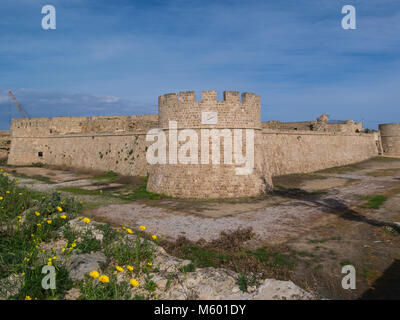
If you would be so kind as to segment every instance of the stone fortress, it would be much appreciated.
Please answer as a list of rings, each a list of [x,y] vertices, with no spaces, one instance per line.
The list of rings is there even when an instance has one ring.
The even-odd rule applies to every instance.
[[[159,99],[159,115],[128,116],[59,117],[47,118],[13,119],[8,138],[11,142],[8,158],[9,165],[30,165],[34,163],[108,171],[112,170],[123,175],[148,176],[148,191],[181,198],[223,198],[257,196],[272,189],[272,176],[297,173],[307,173],[335,166],[345,165],[365,160],[378,155],[400,156],[400,124],[384,124],[379,126],[379,132],[366,133],[360,124],[350,120],[332,124],[325,114],[315,121],[306,122],[284,123],[277,121],[261,122],[261,112],[260,96],[252,93],[241,93],[234,91],[224,91],[223,101],[218,101],[216,91],[203,91],[199,101],[193,91],[161,95]],[[205,140],[210,147],[207,152],[198,152],[195,163],[184,164],[179,161],[150,164],[146,158],[147,149],[155,142],[147,139],[149,131],[156,128],[165,132],[167,153],[175,143],[177,148],[192,146],[193,141],[182,139],[190,128],[199,136],[209,131],[220,132],[219,140],[215,140],[210,136]],[[235,132],[243,132],[238,149],[234,151],[234,159],[241,150],[245,155],[247,142],[245,133],[248,129],[254,132],[254,163],[249,174],[235,174],[239,164],[222,161],[228,156],[226,141],[231,143]],[[204,162],[204,157],[212,158],[216,143],[220,146],[219,155],[220,163]],[[180,138],[176,141],[170,139],[172,129]],[[171,129],[171,123],[175,123],[176,127]]]

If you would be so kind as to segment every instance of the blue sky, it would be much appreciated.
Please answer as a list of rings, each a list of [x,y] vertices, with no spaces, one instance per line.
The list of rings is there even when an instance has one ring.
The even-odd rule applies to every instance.
[[[400,2],[396,0],[259,0],[190,1],[66,0],[5,0],[0,5],[0,129],[8,129],[10,118],[19,116],[7,93],[11,88],[27,114],[32,117],[151,114],[157,112],[157,97],[164,93],[194,90],[200,95],[200,90],[217,90],[221,99],[223,90],[250,91],[261,95],[263,120],[298,121],[316,119],[322,112],[337,120],[345,119],[364,120],[365,127],[376,128],[378,123],[400,122],[400,72]],[[57,30],[45,31],[41,28],[41,7],[47,4],[53,4],[57,11]],[[343,30],[341,26],[341,8],[348,4],[355,6],[357,13],[357,30]]]

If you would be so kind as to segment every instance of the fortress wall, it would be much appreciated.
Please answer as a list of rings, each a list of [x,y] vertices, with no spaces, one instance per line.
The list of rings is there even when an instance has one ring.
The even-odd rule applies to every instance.
[[[261,161],[267,164],[272,176],[297,173],[307,173],[331,167],[345,165],[365,160],[378,155],[377,140],[377,135],[361,133],[357,134],[333,134],[325,133],[300,131],[294,132],[280,132],[269,130],[263,130],[261,145],[263,152]]]
[[[52,119],[48,118],[22,118],[12,119],[11,128],[12,135],[18,137],[43,137],[53,135],[61,135],[75,133],[94,133],[132,131],[145,131],[150,128],[158,126],[158,115],[142,115],[140,116],[104,116],[82,117],[53,117]]]
[[[10,146],[10,132],[8,131],[0,131],[0,159],[6,159],[8,156],[8,154]]]
[[[124,175],[147,175],[148,166],[145,156],[145,150],[148,144],[145,140],[147,131],[151,128],[158,127],[158,115],[143,116],[91,117],[64,117],[28,119],[13,119],[11,127],[12,138],[8,163],[12,165],[30,165],[38,162],[53,165],[57,165],[80,168],[86,168],[105,171],[112,170]]]
[[[14,165],[29,165],[33,163],[41,163],[71,167],[91,169],[105,171],[112,170],[123,175],[130,175],[147,176],[148,166],[145,155],[146,146],[150,144],[145,141],[145,134],[139,134],[131,133],[122,135],[115,134],[103,135],[98,134],[94,135],[87,134],[29,138],[25,137],[14,137],[12,143],[8,163]]]
[[[381,135],[383,154],[389,156],[396,156],[400,157],[400,123],[394,123],[392,124],[381,124],[380,123],[379,128]]]

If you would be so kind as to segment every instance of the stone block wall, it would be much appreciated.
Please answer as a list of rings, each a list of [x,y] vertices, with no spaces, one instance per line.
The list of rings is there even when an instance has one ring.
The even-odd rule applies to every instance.
[[[400,157],[400,123],[394,123],[390,124],[380,124],[379,127],[381,138],[382,144],[383,154],[389,156],[393,156]]]

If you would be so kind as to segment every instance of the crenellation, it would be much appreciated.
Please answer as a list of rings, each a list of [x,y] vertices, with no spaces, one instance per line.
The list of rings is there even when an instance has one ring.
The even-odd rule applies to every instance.
[[[201,102],[204,104],[211,104],[209,103],[216,104],[217,102],[217,91],[213,90],[208,90],[206,91],[202,91],[201,98]]]
[[[224,91],[223,94],[223,101],[230,103],[240,103],[240,92],[236,91]]]
[[[179,92],[179,105],[184,104],[192,104],[196,103],[196,95],[195,91],[185,91],[183,92]]]

